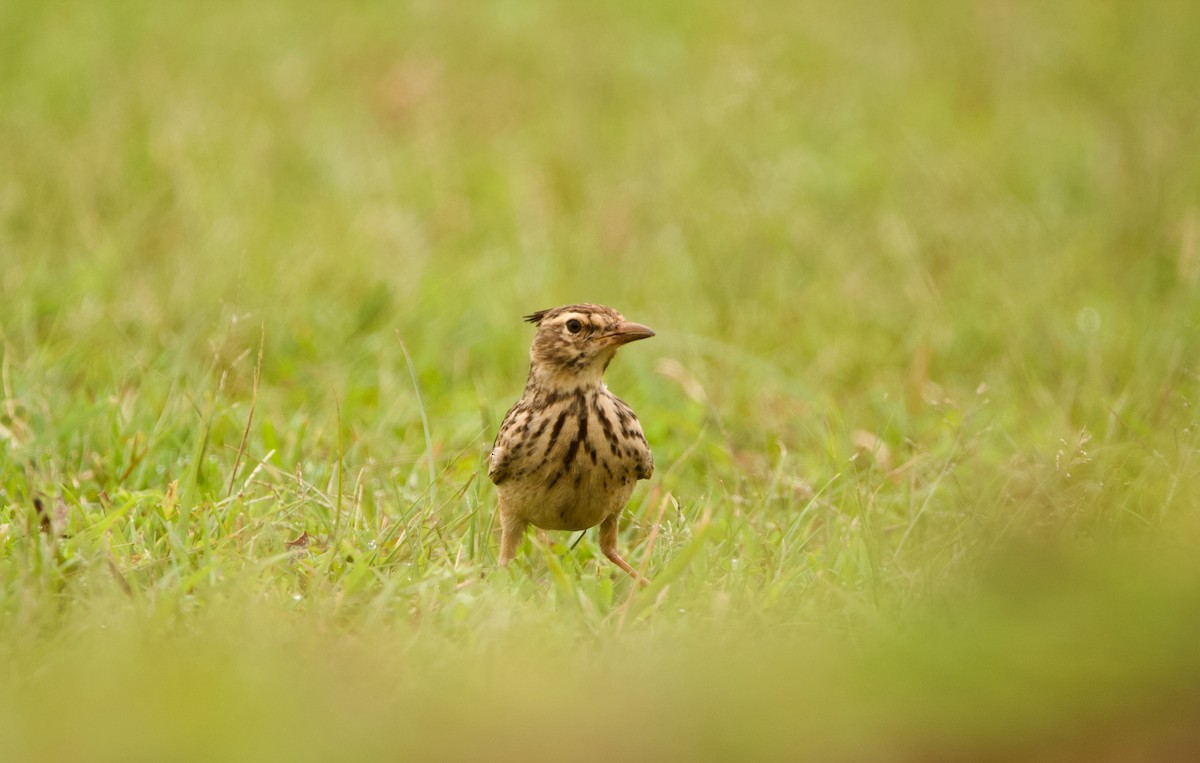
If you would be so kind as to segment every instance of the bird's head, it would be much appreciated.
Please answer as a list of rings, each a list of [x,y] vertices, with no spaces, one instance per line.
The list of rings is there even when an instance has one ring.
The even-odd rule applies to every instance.
[[[569,386],[598,382],[608,364],[620,346],[630,342],[655,336],[655,332],[643,325],[627,321],[614,309],[596,304],[576,304],[540,311],[524,317],[538,327],[530,352],[532,370],[548,383]]]

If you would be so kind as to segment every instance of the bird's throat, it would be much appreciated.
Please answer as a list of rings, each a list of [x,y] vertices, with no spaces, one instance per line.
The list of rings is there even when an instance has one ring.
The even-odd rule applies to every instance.
[[[545,393],[570,394],[580,391],[586,392],[603,386],[603,378],[604,367],[597,363],[580,369],[566,368],[544,364],[532,364],[526,389]]]

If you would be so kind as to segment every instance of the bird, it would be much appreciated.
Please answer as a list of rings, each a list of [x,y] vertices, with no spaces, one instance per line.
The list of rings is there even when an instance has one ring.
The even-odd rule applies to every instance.
[[[644,586],[649,582],[623,559],[617,548],[619,520],[638,480],[650,479],[654,470],[653,456],[637,416],[627,404],[609,391],[602,377],[620,346],[656,335],[645,325],[628,321],[616,310],[599,304],[571,304],[523,316],[537,328],[531,345],[529,377],[522,395],[504,417],[489,457],[488,477],[497,486],[501,532],[499,563],[504,568],[514,557],[529,524],[544,530],[583,531],[599,524],[600,549],[609,560]]]

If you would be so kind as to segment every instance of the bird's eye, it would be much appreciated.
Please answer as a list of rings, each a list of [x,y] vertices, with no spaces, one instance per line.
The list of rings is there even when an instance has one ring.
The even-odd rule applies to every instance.
[[[576,319],[572,319],[566,322],[566,327],[570,333],[575,334],[579,333],[582,329],[582,323]]]

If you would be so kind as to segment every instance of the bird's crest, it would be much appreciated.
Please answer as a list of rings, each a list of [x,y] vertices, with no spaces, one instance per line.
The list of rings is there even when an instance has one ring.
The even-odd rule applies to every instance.
[[[600,314],[610,316],[617,320],[621,319],[620,314],[611,308],[591,303],[581,303],[540,310],[525,316],[523,320],[537,326],[548,317],[555,315],[560,315],[565,312],[573,312],[585,314]]]

